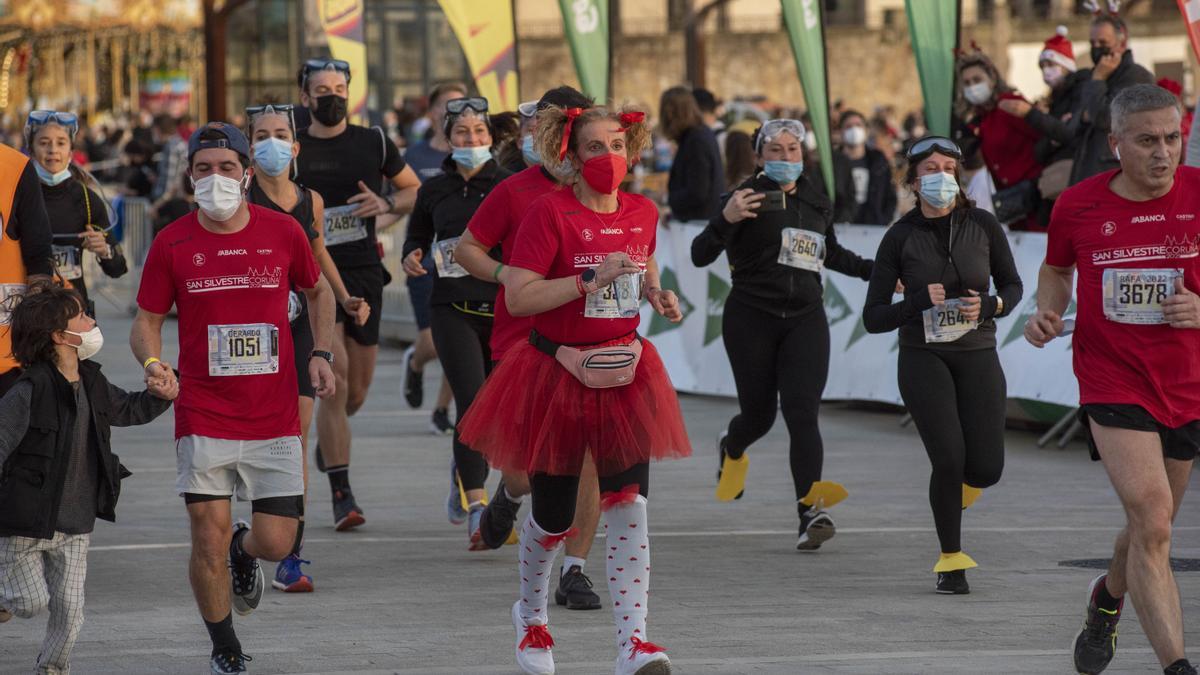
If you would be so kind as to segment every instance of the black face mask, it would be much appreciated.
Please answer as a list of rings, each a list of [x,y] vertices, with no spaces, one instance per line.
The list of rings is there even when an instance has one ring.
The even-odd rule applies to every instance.
[[[330,127],[338,125],[347,117],[347,98],[333,94],[315,97],[316,107],[310,109],[314,118],[323,125]]]
[[[1111,53],[1111,48],[1106,46],[1102,47],[1092,47],[1090,53],[1093,65],[1097,65],[1101,59]]]

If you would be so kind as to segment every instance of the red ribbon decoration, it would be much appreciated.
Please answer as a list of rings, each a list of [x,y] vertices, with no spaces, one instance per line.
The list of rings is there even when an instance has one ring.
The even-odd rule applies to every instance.
[[[566,115],[566,123],[564,127],[560,150],[559,161],[565,159],[574,122],[583,112],[583,108],[568,108],[564,111]]]
[[[545,625],[531,625],[526,627],[526,634],[519,646],[520,651],[530,646],[537,649],[549,649],[554,646],[554,641]]]
[[[577,528],[571,528],[562,533],[553,535],[546,535],[539,543],[544,549],[548,551],[552,550],[567,538],[574,536],[577,532]]]
[[[620,114],[619,118],[621,125],[621,131],[624,132],[628,130],[632,125],[639,123],[644,122],[646,116],[644,112],[638,111],[631,112],[625,112]]]
[[[620,491],[603,493],[600,498],[600,508],[602,512],[606,511],[616,506],[635,502],[640,493],[640,485],[635,483],[624,486]]]
[[[665,648],[650,642],[644,641],[635,636],[631,636],[630,640],[632,647],[629,659],[633,659],[637,653],[651,654],[655,653],[666,652]]]

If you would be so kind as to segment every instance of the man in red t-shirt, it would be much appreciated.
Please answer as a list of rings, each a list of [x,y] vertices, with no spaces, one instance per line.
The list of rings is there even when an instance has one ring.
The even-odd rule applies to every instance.
[[[486,197],[472,218],[455,252],[460,263],[475,276],[491,282],[502,264],[510,264],[519,226],[529,208],[539,197],[561,188],[551,173],[538,162],[540,158],[531,153],[531,144],[523,143],[527,168],[502,182]],[[600,608],[600,600],[584,570],[599,520],[599,490],[594,464],[586,462],[578,493],[573,527],[579,534],[567,540],[555,602],[570,609],[586,610]],[[528,476],[522,472],[505,472],[503,479],[482,517],[480,529],[481,540],[492,549],[501,546],[512,531],[522,500],[530,491]],[[506,351],[528,339],[533,320],[528,317],[514,317],[508,312],[503,284],[497,294],[490,350],[494,361],[499,362]],[[547,91],[536,103],[522,104],[522,114],[532,116],[528,139],[536,132],[536,113],[552,105],[565,109],[591,107],[594,103],[583,94],[567,85]],[[491,258],[490,251],[499,245],[501,260]],[[535,108],[526,113],[525,106]]]
[[[1039,348],[1065,331],[1062,316],[1070,301],[1073,275],[1078,268],[1077,321],[1073,345],[1075,371],[1080,390],[1081,415],[1094,459],[1102,460],[1127,515],[1127,525],[1118,536],[1110,569],[1091,583],[1086,624],[1074,643],[1076,672],[1099,673],[1108,665],[1115,651],[1116,626],[1127,589],[1137,600],[1139,619],[1166,674],[1197,673],[1184,657],[1183,626],[1179,595],[1169,561],[1172,521],[1180,506],[1200,441],[1200,344],[1196,330],[1200,328],[1200,252],[1200,170],[1179,165],[1181,147],[1179,103],[1170,93],[1151,85],[1137,85],[1122,91],[1113,101],[1110,144],[1121,168],[1094,176],[1065,191],[1057,201],[1050,224],[1046,259],[1039,274],[1038,311],[1025,326],[1026,339]]]
[[[137,299],[139,308],[130,337],[133,353],[144,366],[147,378],[175,379],[172,369],[162,361],[162,323],[173,305],[178,311],[180,397],[176,404],[177,489],[188,509],[193,543],[189,569],[193,592],[213,642],[212,673],[244,673],[244,656],[232,626],[229,581],[224,580],[227,561],[232,581],[234,608],[243,616],[256,608],[265,583],[256,559],[279,561],[291,551],[303,505],[303,465],[287,297],[292,286],[303,289],[308,298],[315,345],[308,372],[319,397],[331,396],[335,383],[330,365],[334,312],[332,292],[317,288],[318,269],[304,232],[292,217],[246,203],[243,194],[250,162],[248,141],[236,127],[212,122],[191,135],[188,171],[200,210],[174,221],[155,238],[146,260]],[[239,521],[231,538],[231,498],[236,491],[239,499],[252,501],[253,529]]]

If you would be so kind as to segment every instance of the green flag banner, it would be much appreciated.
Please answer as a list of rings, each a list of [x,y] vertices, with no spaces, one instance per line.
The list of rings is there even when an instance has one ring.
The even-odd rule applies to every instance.
[[[906,0],[906,10],[910,31],[912,49],[915,56],[924,99],[926,126],[933,135],[950,136],[952,110],[955,89],[954,72],[955,52],[958,46],[960,11],[960,0]]]
[[[783,14],[813,131],[816,135],[822,172],[828,195],[832,201],[835,192],[831,138],[830,133],[830,112],[825,47],[823,31],[823,2],[819,0],[781,0]]]
[[[566,35],[583,92],[601,104],[607,101],[610,65],[610,51],[608,17],[609,0],[559,0]]]

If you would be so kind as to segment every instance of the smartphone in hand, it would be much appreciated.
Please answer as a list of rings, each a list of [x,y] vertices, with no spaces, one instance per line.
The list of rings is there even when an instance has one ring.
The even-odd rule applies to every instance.
[[[757,193],[764,196],[756,211],[761,213],[766,212],[782,211],[786,209],[786,196],[783,191],[776,190]]]

